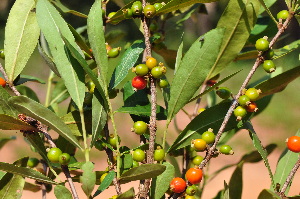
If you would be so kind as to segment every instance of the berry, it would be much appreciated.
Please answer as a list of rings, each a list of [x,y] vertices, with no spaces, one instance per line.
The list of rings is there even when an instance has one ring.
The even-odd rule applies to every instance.
[[[162,67],[158,66],[155,67],[151,69],[151,74],[154,78],[158,78],[162,77],[163,74]]]
[[[267,51],[269,48],[269,43],[266,39],[262,38],[261,38],[257,40],[255,46],[258,51]]]
[[[118,136],[116,136],[118,137],[114,136],[114,134],[110,134],[109,137],[109,144],[114,148],[118,147],[117,146],[117,142],[121,143],[120,142],[120,140]]]
[[[117,12],[113,12],[109,13],[107,17],[109,18],[107,19],[111,19],[116,13]]]
[[[133,78],[132,81],[132,86],[138,90],[144,89],[146,87],[147,83],[147,82],[143,77],[137,76]]]
[[[6,81],[2,78],[0,76],[0,85],[4,88],[6,85]]]
[[[241,106],[237,106],[239,107],[236,107],[234,111],[234,115],[236,116],[238,121],[242,119],[247,113],[246,109]]]
[[[152,5],[146,5],[143,10],[144,14],[147,18],[151,18],[155,16],[154,15],[156,14],[156,8]]]
[[[5,59],[4,49],[0,49],[0,58]]]
[[[156,10],[158,10],[162,8],[163,6],[163,4],[161,3],[156,3],[152,6],[154,6]]]
[[[84,104],[87,106],[91,106],[92,104],[93,94],[89,92],[86,92],[85,95],[84,100]]]
[[[218,82],[215,80],[209,80],[205,83],[209,86],[212,86]]]
[[[164,149],[163,149],[159,148],[161,149],[156,149],[154,152],[154,160],[158,162],[163,161],[165,156],[165,152]]]
[[[62,165],[67,165],[70,161],[71,156],[67,153],[62,153],[59,157],[59,163]]]
[[[29,158],[27,162],[27,166],[32,168],[37,166],[39,162],[40,161],[36,158]]]
[[[186,189],[186,193],[188,196],[192,196],[195,195],[196,191],[197,193],[197,187],[194,185],[190,185],[192,186],[188,186]]]
[[[209,130],[205,132],[202,134],[202,139],[208,144],[212,144],[213,143],[215,139],[215,134],[211,131]]]
[[[119,47],[117,48],[113,48],[107,52],[108,57],[111,58],[115,58],[119,55],[121,48]]]
[[[131,9],[134,15],[140,15],[141,14],[143,9],[142,4],[140,1],[135,1],[132,5]]]
[[[219,150],[220,152],[221,153],[227,155],[232,155],[234,153],[231,147],[232,146],[226,145],[222,145]]]
[[[248,113],[249,112],[257,112],[258,111],[257,104],[254,102],[252,102],[246,106],[245,107]]]
[[[228,99],[231,95],[231,90],[230,92],[229,88],[225,87],[220,87],[216,92],[216,93],[220,98],[224,99]]]
[[[239,97],[238,101],[241,106],[245,106],[251,103],[250,100],[250,99],[247,95],[243,95]]]
[[[136,134],[140,135],[145,134],[148,129],[148,125],[143,121],[138,121],[134,123],[132,131],[133,130]]]
[[[146,64],[146,65],[150,70],[157,66],[158,64],[156,59],[152,57],[151,57],[147,59]]]
[[[124,9],[123,12],[124,17],[127,19],[128,19],[132,18],[133,14],[133,13],[132,9]]]
[[[47,156],[50,161],[54,163],[58,163],[59,161],[59,157],[62,153],[62,151],[58,148],[54,147],[52,148],[48,151]]]
[[[137,167],[139,166],[139,162],[135,161],[133,161],[132,168]]]
[[[197,168],[190,168],[186,173],[186,179],[192,184],[197,184],[201,182],[203,175],[203,173],[201,169]]]
[[[134,161],[141,162],[145,159],[145,152],[144,151],[140,149],[136,149],[135,152],[134,150],[132,156]]]
[[[185,199],[196,199],[196,197],[194,196],[189,195],[185,196]]]
[[[277,17],[278,21],[280,19],[282,19],[284,20],[288,18],[289,14],[290,13],[286,10],[281,10],[283,11],[278,12]]]
[[[299,151],[300,153],[300,137],[298,136],[290,136],[292,137],[288,138],[287,143],[287,147],[290,151],[298,153]]]
[[[271,73],[275,71],[276,68],[274,62],[271,60],[265,60],[263,64],[263,68],[267,73]]]
[[[207,145],[206,141],[205,141],[202,139],[194,139],[196,140],[192,140],[192,147],[193,147],[198,151],[204,151],[206,148],[206,143]]]
[[[199,114],[206,110],[205,108],[199,108],[198,110],[198,114]]]
[[[165,88],[169,85],[168,81],[164,79],[160,79],[158,83],[160,88]]]
[[[86,85],[89,91],[89,93],[92,93],[90,94],[94,93],[95,86],[94,82],[90,80],[90,81],[87,82]]]
[[[200,165],[202,161],[204,158],[201,156],[198,155],[194,157],[192,161],[193,164],[196,165]]]
[[[149,71],[148,66],[147,68],[146,64],[140,64],[135,67],[135,72],[137,76],[145,76]]]
[[[264,57],[265,55],[265,59],[269,59],[268,60],[272,58],[274,55],[274,50],[270,49],[269,50],[265,52]]]
[[[251,101],[256,101],[258,99],[259,95],[261,92],[262,91],[258,89],[258,90],[254,88],[250,88],[246,90],[245,95],[248,96]]]
[[[183,181],[183,179],[179,177],[175,177],[175,179],[174,177],[170,183],[170,187],[171,191],[173,191],[175,193],[180,193],[184,191],[186,187],[186,183],[184,179]]]

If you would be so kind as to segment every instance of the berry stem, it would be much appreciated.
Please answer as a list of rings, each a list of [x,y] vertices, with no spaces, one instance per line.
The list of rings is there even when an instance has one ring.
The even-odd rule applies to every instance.
[[[61,165],[62,170],[66,177],[70,187],[72,194],[74,199],[79,199],[79,198],[77,193],[73,182],[71,176],[67,165]]]

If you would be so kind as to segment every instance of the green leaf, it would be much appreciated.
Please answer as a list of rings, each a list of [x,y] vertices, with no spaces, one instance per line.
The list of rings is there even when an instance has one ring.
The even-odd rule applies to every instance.
[[[51,179],[39,172],[30,168],[15,166],[17,165],[1,162],[0,163],[0,170],[1,170],[18,175],[39,181],[40,182],[51,184],[59,184],[56,182],[51,180]]]
[[[35,7],[35,0],[17,0],[14,4],[11,10],[6,24],[5,33],[4,49],[5,53],[5,70],[8,76],[8,81],[12,83],[15,78],[19,75],[24,68],[27,62],[34,50],[38,42],[40,31],[36,18]]]
[[[279,49],[274,49],[274,55],[273,59],[277,59],[290,53],[300,48],[300,40],[297,40]]]
[[[0,183],[0,198],[13,199],[19,199],[21,198],[23,189],[25,184],[25,180],[22,176],[18,175],[15,175],[11,173],[7,173],[1,178]]]
[[[5,130],[18,130],[35,131],[39,131],[34,127],[32,126],[27,123],[20,120],[7,115],[1,114],[0,115],[0,129]]]
[[[86,195],[86,196],[90,196],[93,190],[96,183],[96,173],[92,170],[94,170],[94,164],[91,162],[87,162],[83,165],[82,166],[83,174],[84,175],[80,176],[80,181],[82,184],[81,186],[83,190]]]
[[[17,117],[19,113],[13,106],[9,105],[8,101],[11,96],[1,85],[0,90],[0,113],[5,113],[3,114],[9,115],[13,117],[17,118]]]
[[[170,153],[174,151],[189,145],[191,144],[192,139],[196,139],[200,137],[202,133],[206,131],[210,128],[214,129],[214,133],[217,133],[217,131],[221,125],[228,110],[232,102],[228,101],[219,104],[208,109],[207,109],[193,119],[179,135],[176,139],[171,147],[169,148],[168,153]],[[225,131],[232,130],[230,129],[236,128],[237,124],[236,118],[233,115],[226,126]]]
[[[95,90],[94,95],[92,102],[92,138],[91,142],[90,147],[93,147],[95,143],[95,142],[99,137],[106,123],[107,123],[108,115],[105,109],[102,104],[103,104],[103,99],[102,99],[98,90]]]
[[[250,43],[255,44],[257,40],[264,37],[264,36],[268,36],[270,38],[274,36],[277,32],[278,28],[275,22],[273,21],[272,21],[270,17],[266,16],[259,16],[255,25],[252,30],[248,40]],[[256,56],[257,58],[258,52],[259,51],[255,50],[256,52]]]
[[[135,198],[135,194],[134,189],[132,186],[130,189],[123,193],[118,196],[117,199],[134,199]]]
[[[93,54],[97,64],[98,69],[100,72],[100,77],[102,86],[103,85],[104,89],[107,89],[108,71],[108,62],[106,49],[105,42],[104,32],[103,28],[102,11],[102,7],[101,2],[100,0],[96,0],[92,7],[88,16],[87,25],[87,31],[89,40]]]
[[[152,105],[148,104],[144,106],[135,105],[137,106],[131,107],[126,107],[124,106],[118,109],[116,112],[127,113],[140,116],[150,116],[151,114],[151,106]],[[157,114],[157,119],[160,120],[165,120],[166,118],[166,112],[164,108],[158,105],[157,106],[156,112]]]
[[[52,89],[51,100],[49,104],[50,105],[57,103],[58,104],[65,100],[70,96],[65,85],[63,80],[58,81],[55,85],[55,86],[53,90]]]
[[[278,23],[276,19],[274,17],[269,9],[269,8],[264,1],[265,0],[259,0],[259,1],[265,10],[271,18],[276,25]]]
[[[279,199],[282,197],[280,197],[275,193],[271,190],[267,189],[265,189],[261,191],[258,197],[258,199]]]
[[[256,50],[251,50],[253,51],[249,51],[241,53],[237,55],[234,61],[245,60],[252,59],[256,59],[258,55],[258,51]]]
[[[0,149],[8,142],[11,140],[15,140],[17,138],[14,136],[9,137],[11,138],[0,138]]]
[[[56,187],[55,185],[54,192],[54,193],[57,199],[71,199],[73,198],[71,193],[70,192],[65,186],[61,185],[57,185]]]
[[[229,182],[229,193],[230,199],[241,199],[242,195],[243,181],[243,162],[239,163],[233,173]]]
[[[39,185],[27,182],[25,182],[24,189],[25,190],[31,191],[32,192],[36,192],[41,191],[41,186]]]
[[[60,0],[52,0],[51,3],[52,3],[62,11],[62,12],[66,13],[70,13],[77,16],[84,18],[87,18],[87,15],[84,14],[77,11],[68,9],[68,8],[61,3]]]
[[[145,47],[145,45],[143,41],[139,40],[135,42],[125,51],[125,52],[122,56],[120,63],[117,66],[114,71],[111,79],[110,82],[109,88],[110,90],[118,86],[124,79],[127,76],[128,72],[135,64],[140,55],[143,51]]]
[[[239,0],[231,0],[228,4],[219,21],[216,28],[224,28],[226,29],[221,47],[220,52],[207,78],[208,79],[215,76],[222,71],[225,67],[229,65],[243,48],[256,22],[257,16],[256,16],[260,7],[260,4],[258,0],[249,0],[245,1]]]
[[[36,94],[32,89],[28,87],[23,85],[20,85],[16,87],[17,89],[20,93],[22,95],[26,96],[31,99],[37,102],[40,102],[37,95]]]
[[[20,75],[20,79],[16,82],[18,83],[14,83],[15,86],[22,84],[29,81],[31,82],[42,83],[40,84],[45,84],[45,81],[39,78],[27,75]]]
[[[25,114],[36,119],[54,130],[60,135],[70,142],[75,146],[81,149],[82,149],[78,141],[71,131],[61,119],[54,113],[50,110],[46,108],[42,105],[24,96],[17,96],[9,99],[9,103],[15,107],[16,109]]]
[[[163,165],[166,166],[166,170],[160,175],[153,179],[151,185],[151,190],[150,195],[151,193],[151,198],[156,199],[160,199],[165,193],[169,188],[171,180],[174,178],[175,174],[175,169],[173,165],[167,162],[164,162]]]
[[[279,190],[280,190],[287,178],[290,172],[294,166],[297,162],[299,157],[299,154],[291,151],[286,148],[281,155],[278,161],[275,172],[274,176],[274,180],[277,185],[277,183],[280,185]],[[300,136],[300,130],[299,129],[295,136]],[[289,185],[285,193],[289,193],[288,192],[290,185]]]
[[[79,33],[69,24],[68,25],[68,26],[73,35],[78,46],[83,50],[91,57],[93,56],[91,51],[90,50],[90,49],[85,42]]]
[[[103,181],[101,183],[97,190],[93,196],[94,197],[98,196],[99,194],[108,188],[111,184],[115,176],[115,172],[114,171],[110,171],[105,177]]]
[[[65,51],[65,45],[62,36],[68,40],[70,44],[76,48],[81,51],[75,42],[73,35],[64,19],[61,16],[58,11],[54,8],[52,4],[46,0],[38,0],[36,13],[37,11],[38,22],[41,29],[48,43],[55,63],[60,75],[64,81],[69,93],[74,101],[78,107],[82,107],[85,93],[84,74],[82,68],[76,64],[72,67],[72,58],[67,55]]]
[[[168,121],[171,121],[175,114],[188,102],[198,89],[204,81],[206,79],[207,75],[215,61],[221,44],[224,31],[223,29],[214,29],[204,35],[205,39],[204,42],[199,40],[202,36],[195,41],[183,58],[177,71],[172,82],[170,93],[170,98],[168,110]]]
[[[51,165],[49,160],[48,159],[46,149],[44,143],[44,142],[40,136],[37,132],[33,132],[35,133],[30,133],[26,134],[26,138],[35,149],[43,158],[43,159],[47,161],[48,165]]]
[[[273,174],[271,170],[269,162],[267,157],[268,155],[267,151],[266,150],[263,146],[259,138],[254,130],[252,125],[250,121],[247,121],[245,125],[246,125],[247,130],[248,130],[254,145],[254,146],[260,154],[263,159],[264,162],[267,169],[268,170],[272,185],[273,189],[277,188],[276,187],[274,180]]]
[[[159,44],[159,47],[158,45],[154,45],[153,51],[158,54],[164,58],[164,61],[167,65],[168,66],[173,69],[174,69],[175,65],[175,63],[177,52],[176,50],[169,49],[163,44]]]
[[[179,66],[180,66],[183,54],[182,50],[183,52],[183,43],[182,41],[178,49],[176,57],[175,68],[174,74],[176,74],[176,70],[177,71]]]
[[[299,66],[292,69],[282,73],[257,85],[255,88],[258,89],[260,89],[262,92],[259,97],[259,98],[279,92],[285,89],[287,85],[298,77],[300,76],[300,66]]]
[[[158,176],[164,172],[166,168],[166,166],[158,164],[144,164],[137,167],[133,168],[129,170],[121,175],[120,180],[121,183],[125,183],[130,181],[143,180],[157,177]]]
[[[246,163],[248,162],[249,163],[254,163],[258,162],[262,160],[262,157],[258,151],[253,151],[249,153],[244,155],[241,159],[240,162],[242,162],[242,161]],[[273,150],[278,146],[275,144],[270,144],[266,146],[265,149],[267,153],[267,155],[268,155],[273,152]]]

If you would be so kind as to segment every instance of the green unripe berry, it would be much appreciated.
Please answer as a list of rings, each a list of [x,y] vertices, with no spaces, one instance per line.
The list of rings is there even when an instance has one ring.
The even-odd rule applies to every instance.
[[[237,118],[237,120],[241,120],[245,115],[246,117],[247,112],[245,108],[241,106],[239,106],[235,108],[234,113],[234,114]]]
[[[162,8],[163,6],[163,4],[161,3],[156,3],[152,6],[154,6],[156,10],[158,10]]]
[[[0,58],[5,59],[4,49],[0,49]]]
[[[61,165],[65,165],[69,164],[71,157],[68,153],[62,153],[59,157],[59,162]]]
[[[143,121],[138,121],[134,123],[132,131],[133,130],[136,134],[141,135],[147,132],[148,128],[148,125]]]
[[[195,185],[190,185],[192,186],[188,186],[186,189],[186,193],[188,196],[192,196],[196,194],[197,190],[197,186]]]
[[[256,101],[258,99],[259,95],[261,92],[261,90],[258,90],[254,88],[250,88],[246,90],[245,95],[249,97],[250,101]]]
[[[110,140],[108,140],[110,145],[114,148],[118,147],[117,146],[117,142],[120,143],[120,139],[119,136],[116,136],[116,137],[112,134],[110,134],[109,139]]]
[[[141,15],[143,9],[142,4],[140,1],[135,1],[132,5],[131,9],[133,13],[133,15]]]
[[[251,103],[250,100],[250,99],[247,95],[243,95],[239,97],[238,101],[241,106],[246,106]]]
[[[275,71],[276,69],[276,67],[273,61],[271,60],[265,60],[263,64],[263,68],[267,73],[271,73]]]
[[[164,79],[160,79],[158,83],[159,87],[161,88],[165,88],[169,85],[168,81]]]
[[[144,75],[148,74],[149,70],[147,66],[145,65],[147,64],[140,64],[135,67],[135,71],[136,75],[141,76],[146,76]]]
[[[164,160],[165,156],[165,152],[164,149],[163,149],[159,148],[161,149],[156,149],[154,152],[154,160],[159,162]]]
[[[133,14],[133,13],[132,9],[124,9],[123,12],[124,17],[127,19],[128,19],[132,18]]]
[[[147,18],[151,18],[155,16],[156,12],[156,8],[152,5],[146,5],[143,10],[144,14]]]
[[[157,31],[158,30],[158,26],[156,22],[152,22],[149,27],[150,31],[153,32]]]
[[[158,78],[162,77],[163,74],[162,67],[158,66],[155,67],[151,69],[151,74],[154,78]]]
[[[90,94],[94,93],[95,86],[94,82],[90,80],[90,81],[87,82],[86,85],[89,91],[89,93],[92,93]]]
[[[58,148],[54,147],[52,148],[48,151],[47,156],[50,161],[54,163],[58,163],[59,161],[59,157],[62,153],[62,151]]]
[[[261,38],[257,40],[255,46],[258,51],[267,51],[269,48],[269,43],[266,39],[262,38]]]
[[[234,153],[231,146],[227,145],[222,145],[219,150],[220,152],[221,153],[227,155],[232,155]]]
[[[205,142],[206,141],[207,144],[212,144],[213,143],[215,139],[215,134],[211,131],[213,130],[210,130],[205,132],[202,134],[202,138]]]
[[[264,57],[265,55],[265,59],[269,60],[273,58],[274,54],[274,50],[270,49],[269,50],[265,52]]]
[[[134,150],[132,156],[134,161],[141,162],[145,159],[145,152],[144,151],[140,149],[136,149],[135,152]]]
[[[198,155],[196,156],[192,159],[192,162],[193,164],[198,166],[199,165],[200,165],[204,158],[201,156]]]
[[[224,99],[228,99],[231,95],[231,90],[230,92],[229,88],[225,87],[220,87],[216,92],[216,93],[220,98]]]
[[[280,19],[282,19],[284,20],[288,18],[289,14],[290,13],[286,10],[281,10],[283,11],[278,12],[277,17],[278,21]]]
[[[36,158],[29,158],[27,162],[27,166],[32,168],[37,166],[39,162],[40,161]]]
[[[120,52],[121,48],[119,47],[117,48],[113,48],[108,51],[107,54],[109,58],[114,58],[118,56]]]

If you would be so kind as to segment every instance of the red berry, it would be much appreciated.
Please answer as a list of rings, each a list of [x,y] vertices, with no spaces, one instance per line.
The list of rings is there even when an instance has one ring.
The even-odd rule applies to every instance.
[[[4,88],[6,85],[6,81],[2,78],[0,76],[0,85]]]
[[[137,76],[133,78],[132,81],[132,86],[138,90],[144,89],[146,87],[147,83],[147,82],[144,78],[140,76]]]
[[[201,182],[203,175],[203,173],[201,169],[197,168],[190,168],[186,173],[186,179],[192,184],[197,184]]]
[[[170,183],[170,187],[171,191],[172,191],[176,193],[180,193],[184,191],[186,187],[186,183],[185,180],[181,179],[183,178],[175,177],[175,179],[174,177]]]
[[[289,150],[297,153],[300,152],[300,137],[298,136],[291,136],[289,139],[288,137],[287,146]]]

